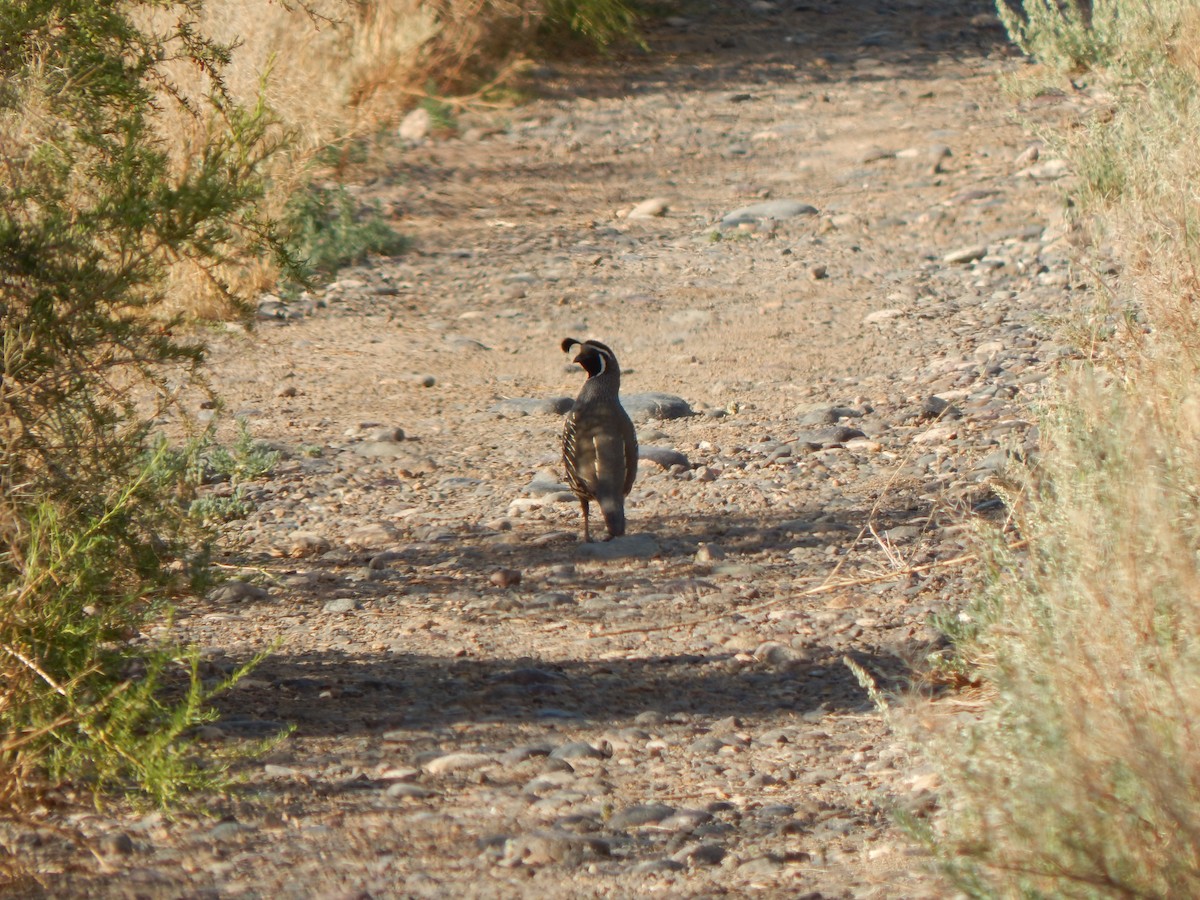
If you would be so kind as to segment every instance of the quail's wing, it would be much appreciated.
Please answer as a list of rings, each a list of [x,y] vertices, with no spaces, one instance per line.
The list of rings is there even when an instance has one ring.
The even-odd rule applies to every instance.
[[[637,473],[639,453],[636,432],[632,422],[622,409],[625,468],[625,477],[623,487],[623,494],[628,495],[632,489]]]
[[[588,473],[595,472],[595,449],[586,428],[582,426],[578,413],[574,410],[568,413],[563,434],[563,460],[568,482],[574,491],[587,495],[594,495],[594,482],[588,481]]]

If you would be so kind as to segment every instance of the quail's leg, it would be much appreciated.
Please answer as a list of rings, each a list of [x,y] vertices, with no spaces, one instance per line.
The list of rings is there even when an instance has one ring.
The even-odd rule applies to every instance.
[[[585,499],[581,499],[581,503],[583,518],[585,538],[585,543],[590,542],[589,519],[589,501]]]

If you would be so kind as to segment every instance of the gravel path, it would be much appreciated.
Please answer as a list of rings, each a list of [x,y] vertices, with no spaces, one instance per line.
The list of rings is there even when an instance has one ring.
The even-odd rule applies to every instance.
[[[178,614],[174,634],[202,647],[212,677],[272,645],[274,653],[221,704],[222,718],[203,733],[212,746],[294,725],[295,733],[247,771],[243,792],[211,802],[220,819],[110,809],[70,818],[100,849],[105,865],[48,833],[29,841],[51,897],[717,897],[943,897],[951,893],[890,818],[897,805],[923,816],[936,808],[933,777],[888,728],[843,659],[852,659],[886,689],[900,689],[937,638],[929,617],[957,608],[971,587],[960,557],[971,520],[998,508],[988,483],[1012,455],[1036,452],[1026,404],[1069,348],[1052,329],[1075,295],[1058,199],[1066,167],[1043,157],[1001,89],[1001,74],[1016,67],[987,0],[854,0],[785,4],[756,0],[736,11],[685,13],[654,29],[651,55],[539,67],[527,79],[543,98],[514,110],[465,114],[458,136],[429,136],[393,150],[361,194],[394,210],[416,249],[351,271],[306,304],[264,304],[258,329],[215,338],[212,374],[230,410],[284,453],[274,474],[252,485],[253,514],[228,525],[221,558],[233,580]],[[562,337],[600,338],[616,350],[644,454],[623,540],[582,546],[580,516],[557,461],[563,406],[583,381],[558,348]],[[1083,116],[1083,99],[1047,95],[1021,110],[1028,121]]]

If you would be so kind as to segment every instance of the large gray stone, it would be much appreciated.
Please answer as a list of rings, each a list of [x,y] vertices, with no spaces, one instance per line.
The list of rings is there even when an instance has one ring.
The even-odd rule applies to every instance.
[[[722,227],[735,227],[742,224],[752,224],[768,219],[780,221],[803,216],[814,216],[819,212],[814,206],[798,201],[781,199],[768,201],[736,209],[726,214],[721,221]]]
[[[653,418],[664,419],[674,419],[694,415],[694,412],[687,401],[678,396],[656,392],[644,392],[621,397],[621,403],[633,421],[640,422]]]
[[[530,415],[563,415],[572,407],[574,401],[568,397],[558,397],[556,398],[507,398],[494,405],[491,411],[503,418],[514,418]]]

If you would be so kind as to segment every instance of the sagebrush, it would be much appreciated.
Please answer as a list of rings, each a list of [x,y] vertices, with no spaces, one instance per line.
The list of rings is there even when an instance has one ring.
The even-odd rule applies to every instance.
[[[1194,186],[1200,173],[1199,8],[1193,1],[1098,0],[1089,4],[1027,0],[1022,12],[997,4],[1015,40],[1047,68],[1101,84],[1112,105],[1071,131],[1045,136],[1073,164],[1077,177],[1069,183],[1082,239],[1080,269],[1094,272],[1094,303],[1082,313],[1076,331],[1089,335],[1090,357],[1064,373],[1037,413],[1043,453],[1036,469],[1014,472],[1008,490],[1009,528],[985,546],[991,581],[966,613],[970,627],[959,629],[957,651],[990,692],[976,722],[946,730],[928,746],[944,772],[946,810],[925,834],[947,874],[971,897],[1171,897],[1200,895],[1200,769],[1196,729],[1200,708],[1200,409],[1194,393],[1200,373],[1197,261],[1200,257],[1200,232]],[[1091,248],[1103,247],[1120,261],[1119,273],[1089,265]]]

